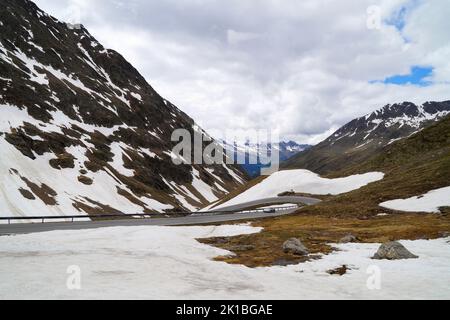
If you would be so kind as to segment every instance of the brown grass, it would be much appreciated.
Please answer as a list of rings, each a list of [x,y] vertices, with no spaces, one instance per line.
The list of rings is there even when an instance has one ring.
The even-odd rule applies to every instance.
[[[437,238],[450,231],[450,216],[442,214],[406,214],[402,213],[381,217],[376,217],[366,220],[355,218],[334,218],[311,215],[296,214],[289,216],[265,219],[253,222],[253,225],[265,228],[261,233],[224,238],[199,239],[200,242],[212,245],[232,251],[235,246],[252,245],[254,249],[245,251],[236,251],[234,256],[219,257],[215,260],[236,264],[242,264],[250,267],[267,266],[271,265],[302,262],[312,258],[316,258],[315,253],[329,253],[333,250],[328,243],[337,243],[341,238],[350,233],[356,236],[361,242],[378,243],[402,239],[430,239]],[[312,255],[308,258],[295,256],[291,254],[285,254],[282,249],[283,242],[292,237],[300,238]]]

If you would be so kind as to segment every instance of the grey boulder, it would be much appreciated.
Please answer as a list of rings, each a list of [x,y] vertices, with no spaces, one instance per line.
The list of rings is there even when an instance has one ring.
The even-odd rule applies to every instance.
[[[353,235],[351,234],[349,234],[340,239],[339,243],[350,243],[357,242],[357,238]]]
[[[377,252],[372,258],[373,259],[384,259],[391,260],[412,259],[417,258],[419,257],[415,255],[408,251],[403,245],[396,241],[392,241],[394,242],[388,242],[381,245]]]
[[[284,242],[283,247],[283,251],[286,253],[292,253],[292,254],[304,256],[309,254],[309,252],[299,239],[296,238],[292,238]]]

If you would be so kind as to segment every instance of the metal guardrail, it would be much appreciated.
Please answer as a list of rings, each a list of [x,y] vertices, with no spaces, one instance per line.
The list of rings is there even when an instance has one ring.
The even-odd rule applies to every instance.
[[[250,210],[230,211],[221,211],[195,212],[191,214],[194,215],[199,215],[197,216],[204,215],[210,215],[229,214],[250,213],[256,213],[263,212],[268,209],[272,209],[276,211],[281,211],[299,208],[301,206],[299,205],[293,205],[291,206],[276,207],[266,208],[254,209]]]
[[[11,224],[11,221],[15,221],[24,220],[29,221],[33,220],[40,221],[40,223],[44,223],[49,221],[60,220],[68,220],[73,223],[75,220],[82,219],[93,219],[91,218],[100,219],[118,219],[123,220],[130,219],[150,219],[155,218],[155,214],[147,214],[110,214],[88,215],[81,215],[59,216],[38,216],[16,217],[0,217],[0,221],[8,221],[8,224]],[[263,208],[250,210],[234,211],[216,211],[194,212],[180,212],[164,213],[160,213],[160,215],[186,215],[184,216],[195,215],[199,216],[202,215],[214,215],[227,214],[250,213],[255,213],[264,212],[268,209],[272,209],[276,212],[277,211],[281,211],[299,208],[299,205],[294,205],[292,206],[275,207],[267,208]]]

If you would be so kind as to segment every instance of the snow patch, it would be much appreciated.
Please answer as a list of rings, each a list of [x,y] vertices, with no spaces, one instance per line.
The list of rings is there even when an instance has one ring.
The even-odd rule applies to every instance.
[[[306,193],[320,195],[325,195],[330,194],[334,195],[348,192],[359,188],[376,181],[383,179],[384,174],[380,172],[372,172],[364,174],[350,176],[343,178],[331,179],[323,178],[316,174],[310,171],[301,169],[302,170],[289,170],[276,172],[251,188],[245,191],[236,197],[220,205],[217,208],[225,207],[242,203],[269,198],[276,197],[281,193],[292,190],[299,193]]]
[[[421,196],[412,197],[407,199],[398,199],[384,202],[379,205],[389,209],[400,211],[415,212],[427,212],[431,213],[435,212],[439,212],[439,207],[450,206],[450,186],[448,187],[442,188],[430,191],[427,193]]]
[[[210,186],[200,179],[200,173],[194,167],[193,169],[193,174],[192,172],[193,179],[192,186],[209,202],[213,202],[219,199],[218,198],[215,194],[214,194],[211,186]]]
[[[115,169],[121,174],[125,176],[131,177],[134,176],[134,171],[130,169],[125,168],[124,165],[123,157],[126,157],[131,160],[126,154],[124,151],[128,148],[127,147],[124,143],[117,143],[115,142],[110,145],[111,151],[114,155],[113,159],[112,166]]]

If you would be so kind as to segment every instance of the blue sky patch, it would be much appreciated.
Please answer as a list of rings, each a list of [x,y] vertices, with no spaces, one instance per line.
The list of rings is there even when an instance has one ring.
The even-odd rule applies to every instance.
[[[399,31],[402,31],[404,27],[406,22],[405,21],[408,8],[404,6],[400,10],[396,12],[397,13],[385,22],[388,23],[386,24],[395,26]]]
[[[411,0],[403,5],[397,10],[388,18],[384,20],[385,24],[393,26],[398,30],[405,43],[409,43],[410,41],[403,32],[406,24],[408,15],[423,3],[423,0]]]
[[[370,83],[380,83],[401,85],[405,85],[410,84],[420,86],[427,86],[431,84],[431,82],[429,79],[433,72],[433,68],[429,67],[413,66],[409,74],[403,75],[395,75],[388,77],[384,80],[380,80],[370,81]]]

